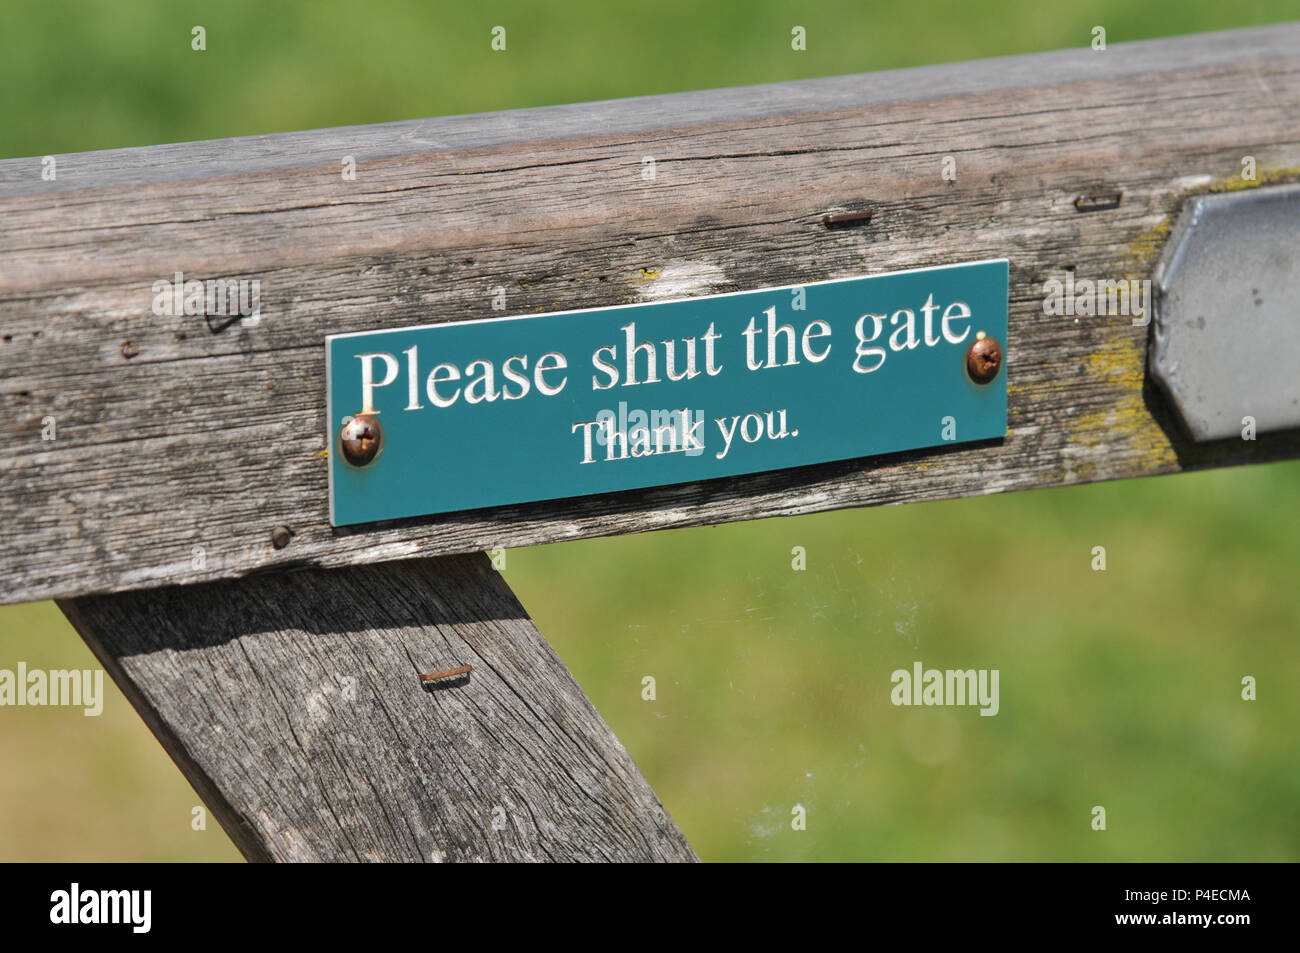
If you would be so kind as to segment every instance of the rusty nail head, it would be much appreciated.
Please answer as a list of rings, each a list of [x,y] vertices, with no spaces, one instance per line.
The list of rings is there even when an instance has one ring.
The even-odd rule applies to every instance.
[[[977,333],[976,339],[968,349],[966,357],[966,367],[968,375],[976,384],[987,384],[996,377],[1003,363],[1003,356],[1000,344],[993,338],[981,331]]]
[[[287,546],[294,534],[288,527],[281,525],[276,527],[272,530],[271,537],[272,544],[277,551]]]
[[[422,673],[418,676],[421,682],[426,683],[465,676],[472,673],[473,669],[472,665],[462,665],[457,667],[432,673]]]
[[[874,210],[869,208],[864,210],[832,213],[827,213],[822,216],[821,221],[828,228],[844,227],[857,224],[865,224],[871,221]]]
[[[363,413],[345,419],[340,430],[340,445],[345,461],[356,467],[364,467],[374,460],[382,448],[383,432],[376,415]]]
[[[123,358],[130,359],[139,354],[140,349],[137,345],[130,341],[126,341],[121,345],[120,352]]]

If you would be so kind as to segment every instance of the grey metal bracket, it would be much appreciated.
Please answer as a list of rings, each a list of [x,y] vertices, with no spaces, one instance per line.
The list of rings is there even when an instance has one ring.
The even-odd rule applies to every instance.
[[[1154,326],[1149,361],[1151,373],[1171,400],[1194,441],[1240,438],[1250,416],[1257,432],[1300,428],[1300,184],[1197,197],[1187,202],[1153,274]]]

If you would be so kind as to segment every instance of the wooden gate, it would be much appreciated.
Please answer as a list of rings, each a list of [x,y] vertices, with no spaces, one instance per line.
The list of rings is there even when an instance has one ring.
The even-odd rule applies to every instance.
[[[1300,442],[1295,429],[1211,442],[1193,442],[1146,370],[1150,328],[1126,315],[1064,319],[1044,313],[1044,285],[1059,274],[1148,279],[1190,197],[1300,181],[1300,26],[1290,25],[955,65],[613,102],[60,156],[57,180],[42,180],[39,158],[0,161],[0,359],[3,601],[55,599],[245,855],[256,860],[694,859],[694,853],[632,761],[481,551],[568,539],[1106,480],[1296,457]],[[328,520],[323,341],[327,334],[494,316],[491,288],[508,284],[514,313],[597,307],[994,258],[1010,260],[1007,438],[711,481],[341,528]],[[198,279],[257,278],[262,288],[258,318],[155,313],[156,284],[178,273]],[[470,677],[423,682],[418,675],[455,664],[473,665]],[[515,820],[505,831],[492,827],[498,804]],[[947,158],[962,169],[955,181],[941,175]],[[1242,179],[1247,154],[1258,174]]]

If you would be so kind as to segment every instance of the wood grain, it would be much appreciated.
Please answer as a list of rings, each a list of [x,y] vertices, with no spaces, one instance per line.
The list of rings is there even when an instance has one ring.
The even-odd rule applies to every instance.
[[[695,855],[637,768],[485,557],[479,554],[335,570],[264,574],[241,580],[62,601],[60,605],[246,857],[256,861],[695,860]],[[417,675],[462,664],[474,666],[470,676],[424,686]]]
[[[601,535],[1111,479],[1297,456],[1296,433],[1193,447],[1145,374],[1147,334],[1127,317],[1063,318],[1043,315],[1043,282],[1066,274],[1113,280],[1148,277],[1172,220],[1189,194],[1300,180],[1300,25],[1284,26],[880,74],[470,117],[59,157],[59,179],[43,183],[38,159],[0,161],[0,486],[2,602],[236,578],[269,568],[330,567]],[[327,520],[323,338],[331,333],[494,316],[492,291],[505,288],[508,313],[532,313],[828,279],[992,257],[1010,258],[1009,436],[1001,442],[871,458],[740,478],[333,530]],[[182,270],[189,278],[246,277],[262,281],[262,320],[213,332],[203,318],[153,316],[151,284]],[[820,224],[825,212],[872,207],[869,225],[831,230]],[[1076,198],[1119,190],[1115,209],[1080,213]],[[1260,181],[1240,182],[1242,155],[1257,159]],[[283,550],[270,544],[277,524],[295,533]],[[342,156],[356,156],[356,182],[341,179]],[[941,179],[943,157],[956,158],[956,182]],[[45,417],[57,421],[57,440],[41,440]],[[656,158],[655,181],[642,179],[643,157]],[[834,408],[849,424],[862,409]]]

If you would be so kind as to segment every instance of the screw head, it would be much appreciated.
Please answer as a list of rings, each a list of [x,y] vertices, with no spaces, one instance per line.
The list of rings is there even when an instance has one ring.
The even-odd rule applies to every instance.
[[[276,527],[272,530],[271,537],[271,541],[274,548],[278,550],[283,548],[288,545],[291,539],[294,534],[288,527],[281,525]]]
[[[971,380],[978,384],[986,384],[995,379],[1002,366],[1003,360],[1002,348],[995,339],[980,332],[966,353],[966,369]]]
[[[358,414],[345,420],[340,430],[340,446],[344,459],[354,467],[364,467],[373,461],[382,448],[383,432],[377,416],[370,414]]]

